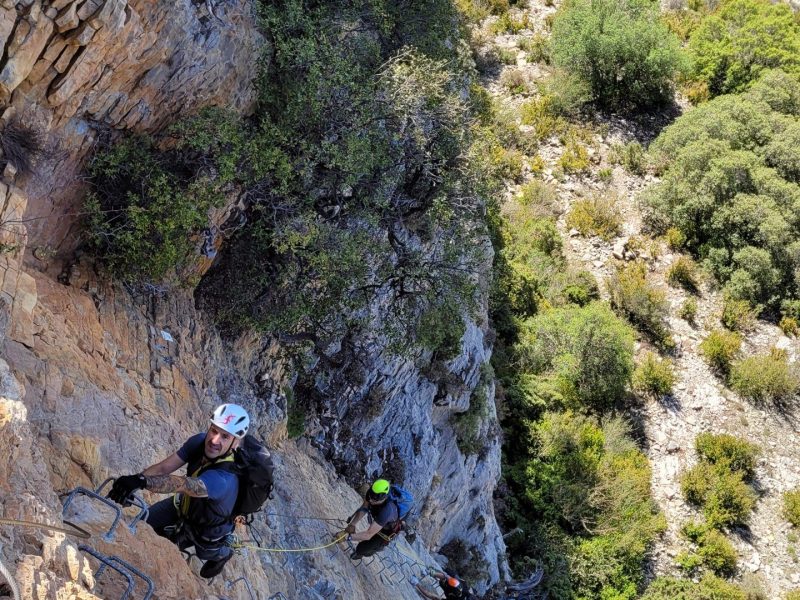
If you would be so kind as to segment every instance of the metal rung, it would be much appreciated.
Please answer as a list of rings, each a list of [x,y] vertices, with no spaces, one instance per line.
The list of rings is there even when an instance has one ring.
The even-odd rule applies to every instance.
[[[103,537],[104,541],[111,542],[114,540],[114,532],[122,517],[122,510],[120,506],[111,500],[102,495],[102,488],[113,479],[108,479],[95,490],[90,490],[83,487],[77,487],[61,496],[67,496],[62,511],[62,518],[66,518],[68,510],[74,499],[78,496],[86,496],[92,499],[100,501],[115,512],[115,517],[109,529]],[[132,496],[133,504],[140,508],[140,512],[136,515],[129,525],[130,530],[135,533],[137,522],[147,517],[149,510],[144,500],[134,495]]]
[[[79,495],[83,495],[101,502],[110,508],[115,511],[115,517],[111,526],[103,538],[106,542],[112,542],[114,538],[114,532],[122,516],[121,508],[117,504],[110,500],[97,494],[92,490],[81,487],[77,487],[67,493],[67,497],[62,510],[62,518],[66,518],[68,509],[74,499]]]
[[[240,581],[243,581],[246,587],[248,593],[251,599],[252,600],[257,600],[255,593],[249,581],[246,577],[241,577],[237,579],[226,583],[226,588],[230,589],[237,583]]]
[[[135,584],[133,578],[129,572],[118,566],[108,557],[96,551],[90,547],[81,544],[79,546],[79,550],[92,556],[102,563],[102,566],[107,566],[122,575],[127,581],[128,585],[120,600],[128,600],[135,587]],[[95,578],[99,576],[100,570]]]
[[[112,562],[118,565],[144,581],[148,587],[142,600],[150,600],[154,592],[154,584],[151,578],[116,555],[107,556],[108,562],[103,563],[94,577],[99,578],[107,565]]]
[[[139,507],[140,511],[131,521],[128,525],[131,532],[135,534],[138,522],[146,521],[149,515],[149,506],[142,498],[134,493],[129,496],[130,501],[132,506]],[[103,488],[108,484],[114,480],[114,478],[108,478],[94,490],[97,495],[103,496]]]

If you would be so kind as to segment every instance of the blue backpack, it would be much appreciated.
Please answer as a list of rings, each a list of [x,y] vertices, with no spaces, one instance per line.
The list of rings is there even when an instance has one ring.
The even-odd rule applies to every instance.
[[[403,521],[411,511],[413,507],[414,500],[413,496],[410,492],[399,486],[393,484],[390,486],[389,499],[395,503],[398,509],[398,522]]]

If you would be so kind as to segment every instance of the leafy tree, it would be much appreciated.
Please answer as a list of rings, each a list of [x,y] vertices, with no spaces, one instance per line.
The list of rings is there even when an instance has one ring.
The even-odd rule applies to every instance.
[[[648,210],[646,221],[654,230],[664,231],[673,225],[686,237],[685,247],[702,259],[706,267],[723,283],[730,298],[764,306],[774,313],[782,300],[796,296],[800,287],[800,191],[794,176],[800,150],[792,141],[800,120],[800,82],[782,72],[768,71],[747,93],[737,96],[721,96],[687,113],[666,129],[651,146],[652,160],[664,170],[663,179],[646,193],[644,203]]]
[[[780,68],[789,73],[800,75],[800,24],[795,19],[790,6],[784,3],[773,3],[760,0],[723,0],[718,10],[704,18],[691,36],[689,46],[692,59],[692,77],[706,83],[712,95],[739,92],[747,88],[765,69]]]
[[[519,368],[540,375],[551,390],[553,401],[575,408],[602,410],[612,406],[623,397],[633,371],[633,338],[631,330],[603,304],[596,302],[581,308],[551,310],[524,322],[516,352]]]
[[[156,152],[152,138],[132,137],[95,156],[89,167],[92,188],[84,203],[90,247],[105,263],[114,275],[128,283],[159,283],[166,279],[180,278],[177,272],[191,265],[198,246],[196,237],[207,224],[209,208],[222,203],[221,181],[213,181],[202,173],[192,176],[181,175],[181,161]]]
[[[480,216],[485,188],[480,173],[481,157],[470,151],[469,127],[470,109],[459,88],[464,68],[443,31],[454,25],[446,2],[431,0],[412,6],[408,3],[358,2],[340,7],[286,0],[262,6],[262,22],[274,39],[274,60],[262,79],[256,138],[267,140],[270,148],[284,158],[282,170],[273,170],[248,187],[249,222],[237,232],[221,262],[202,283],[199,296],[225,326],[236,328],[248,325],[290,340],[311,342],[322,356],[333,341],[343,341],[342,348],[353,350],[356,333],[370,320],[397,349],[416,339],[443,358],[457,349],[464,329],[461,314],[471,311],[488,246]],[[364,24],[342,33],[341,21],[348,16]],[[379,297],[383,306],[377,313],[367,310]],[[429,27],[419,20],[423,10],[428,11]]]
[[[527,463],[525,470],[527,498],[534,510],[550,521],[564,523],[576,536],[569,551],[569,591],[558,597],[587,598],[635,598],[642,576],[641,568],[650,543],[664,529],[664,521],[650,498],[650,468],[646,458],[631,439],[628,426],[618,419],[612,419],[600,427],[594,420],[568,413],[548,413],[535,428],[535,438],[538,442],[538,454]],[[565,578],[562,572],[555,577]]]
[[[592,99],[605,107],[640,107],[664,102],[671,98],[673,77],[683,68],[683,59],[677,38],[661,23],[657,4],[646,0],[571,0],[564,4],[557,14],[552,29],[553,60],[556,65],[586,81],[592,92]]]

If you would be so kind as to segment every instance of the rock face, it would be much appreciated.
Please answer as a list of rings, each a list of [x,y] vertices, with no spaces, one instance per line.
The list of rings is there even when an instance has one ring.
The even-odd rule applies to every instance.
[[[500,443],[494,407],[494,388],[492,382],[482,382],[481,372],[491,356],[483,329],[469,322],[459,357],[446,363],[431,363],[429,354],[418,358],[417,362],[378,353],[363,367],[362,377],[348,373],[347,386],[325,396],[322,415],[311,429],[314,439],[352,481],[361,481],[386,474],[403,483],[417,498],[418,529],[438,547],[460,540],[478,551],[471,568],[485,571],[485,583],[505,578],[504,545],[493,513],[492,494],[500,474]],[[466,455],[460,450],[453,427],[455,416],[467,411],[478,394],[486,394],[489,408],[478,426],[481,447],[477,454]]]
[[[224,106],[243,113],[251,109],[254,100],[253,67],[263,47],[251,1],[131,0],[39,0],[18,2],[0,1],[0,39],[5,47],[0,78],[0,105],[6,106],[4,119],[12,115],[46,134],[45,153],[34,175],[16,182],[30,200],[28,230],[33,246],[68,252],[75,247],[77,237],[70,234],[84,189],[78,177],[88,151],[109,128],[152,132],[182,116],[207,106]]]
[[[491,353],[484,323],[469,323],[459,356],[445,363],[423,353],[411,359],[375,352],[337,396],[325,396],[318,384],[300,391],[323,396],[316,417],[309,422],[310,443],[286,440],[286,388],[295,378],[279,358],[281,348],[252,334],[224,342],[208,318],[197,311],[188,290],[166,296],[136,297],[99,277],[90,263],[79,260],[62,271],[63,261],[80,242],[74,232],[76,209],[85,190],[76,177],[92,145],[105,138],[109,129],[157,131],[179,116],[213,104],[247,113],[253,104],[252,65],[263,46],[249,0],[0,0],[0,34],[5,48],[0,70],[1,121],[15,119],[37,128],[46,136],[46,150],[32,176],[7,169],[0,187],[0,451],[8,460],[0,463],[0,516],[60,524],[59,494],[80,485],[91,489],[108,477],[138,471],[170,454],[189,436],[205,428],[207,415],[220,398],[240,402],[257,415],[257,433],[276,449],[278,483],[270,511],[258,524],[266,546],[291,547],[324,545],[343,523],[304,519],[308,517],[345,518],[361,502],[349,483],[389,471],[415,494],[419,540],[412,548],[399,539],[387,554],[398,572],[384,597],[417,598],[407,579],[417,564],[435,565],[422,543],[434,551],[454,540],[474,549],[486,584],[505,577],[502,539],[493,515],[491,498],[501,465],[491,378],[480,375]],[[158,598],[249,598],[246,583],[256,589],[258,599],[282,593],[289,598],[372,598],[387,585],[386,564],[353,566],[340,547],[306,555],[247,552],[233,561],[224,579],[207,588],[174,547],[143,525],[133,534],[120,525],[114,544],[101,539],[110,509],[81,499],[70,518],[95,533],[89,544],[98,551],[119,556],[152,576]],[[24,598],[113,598],[122,595],[118,580],[107,574],[95,582],[96,561],[78,550],[78,539],[0,525],[0,554],[16,573]],[[478,423],[481,450],[466,456],[459,448],[452,423],[475,402],[478,387],[487,408]]]
[[[253,383],[252,374],[260,373],[260,381],[282,378],[267,347],[255,337],[239,340],[233,349],[223,344],[205,318],[193,310],[190,297],[154,300],[148,313],[135,306],[125,292],[81,274],[82,265],[68,286],[35,272],[30,276],[37,294],[29,323],[22,326],[12,318],[0,365],[0,451],[9,458],[0,465],[0,513],[2,517],[61,524],[59,494],[80,486],[92,489],[109,476],[136,472],[170,454],[189,436],[205,429],[210,410],[220,397],[243,403],[257,416],[257,434],[271,443],[277,461],[275,497],[255,525],[265,547],[292,548],[326,545],[360,503],[359,496],[334,470],[320,452],[306,442],[287,441],[281,399]],[[113,543],[102,539],[114,513],[100,503],[79,498],[65,516],[95,534],[87,544],[105,555],[118,555],[153,579],[158,599],[249,598],[242,577],[265,599],[279,592],[290,598],[374,598],[374,589],[383,589],[388,582],[380,577],[383,562],[353,566],[343,547],[296,555],[247,552],[233,560],[223,579],[207,588],[197,576],[198,562],[186,565],[176,548],[143,525],[133,535],[124,524],[117,528]],[[112,598],[122,596],[119,580],[107,575],[95,582],[96,561],[77,549],[79,540],[0,525],[3,560],[13,568],[24,598]],[[409,555],[422,564],[436,564],[418,541],[413,549],[400,538],[387,556],[399,571],[386,593],[398,598],[416,597],[407,579],[413,571],[402,556]],[[308,517],[336,520],[315,522]]]

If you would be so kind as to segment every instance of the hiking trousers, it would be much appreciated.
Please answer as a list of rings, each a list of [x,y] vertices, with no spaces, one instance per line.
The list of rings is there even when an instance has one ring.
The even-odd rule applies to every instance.
[[[173,528],[181,522],[180,516],[171,496],[150,506],[147,522],[159,536],[165,537],[174,543],[182,550],[194,545],[196,556],[203,560],[221,560],[229,558],[234,550],[224,543],[226,538],[209,544],[197,542],[184,525],[176,534]]]
[[[377,534],[368,540],[363,541],[358,544],[356,548],[356,553],[363,557],[369,557],[383,550],[390,542],[386,540],[379,534]]]

